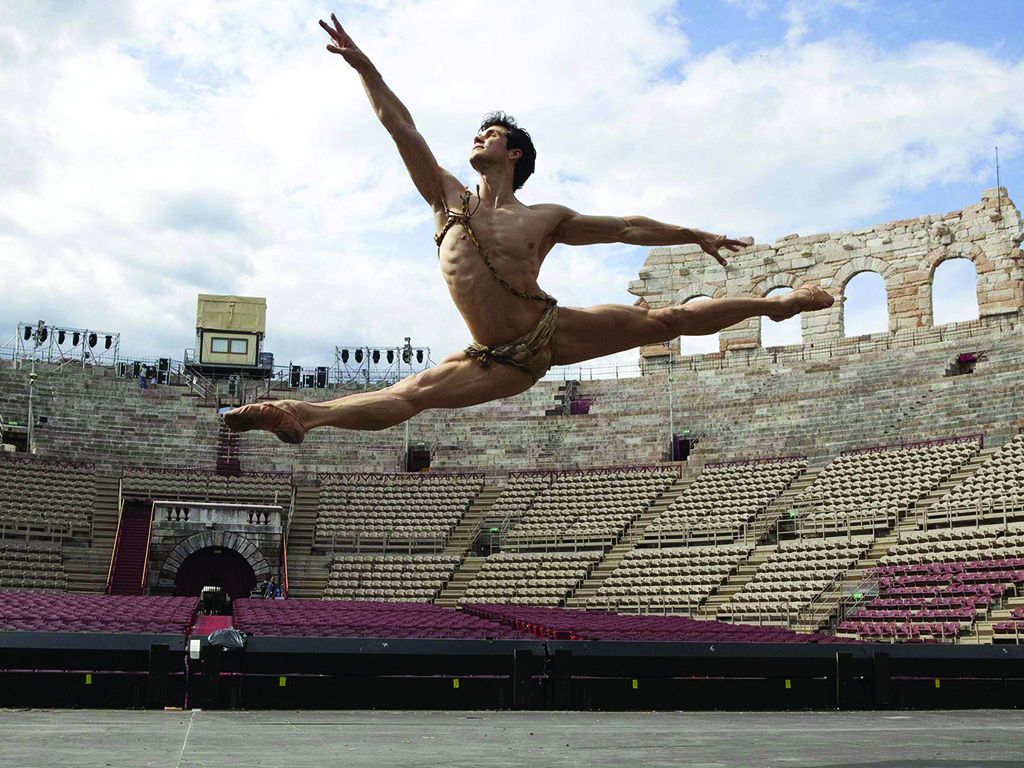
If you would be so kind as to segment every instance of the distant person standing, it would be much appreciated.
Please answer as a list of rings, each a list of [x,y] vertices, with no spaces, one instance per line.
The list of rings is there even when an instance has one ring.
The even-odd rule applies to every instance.
[[[148,371],[146,367],[140,367],[139,378],[139,385],[140,389],[148,389]]]
[[[270,580],[267,586],[265,594],[265,599],[275,599],[280,593],[275,577],[271,576]]]

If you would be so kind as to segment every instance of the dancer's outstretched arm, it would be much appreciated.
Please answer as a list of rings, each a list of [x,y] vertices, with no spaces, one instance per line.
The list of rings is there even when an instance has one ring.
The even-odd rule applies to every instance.
[[[646,217],[636,216],[619,217],[583,215],[563,206],[547,205],[535,207],[555,210],[564,217],[552,234],[555,242],[573,245],[585,245],[601,243],[621,243],[646,246],[658,246],[696,244],[725,267],[727,261],[718,253],[722,247],[732,252],[749,245],[741,241],[695,229],[662,223]]]
[[[326,47],[328,51],[342,56],[359,75],[374,112],[393,139],[418,191],[435,211],[445,210],[447,197],[460,193],[462,186],[455,177],[440,167],[426,142],[417,129],[409,111],[384,82],[380,74],[366,55],[357,47],[332,13],[331,18],[334,27],[320,20],[320,26],[330,34],[333,42]]]

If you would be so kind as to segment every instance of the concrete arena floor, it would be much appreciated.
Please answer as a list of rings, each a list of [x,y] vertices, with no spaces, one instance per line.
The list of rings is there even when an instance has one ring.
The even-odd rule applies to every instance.
[[[1005,711],[853,713],[526,713],[497,712],[185,712],[0,710],[0,763],[4,768],[140,766],[179,768],[198,766],[287,766],[291,768],[325,768],[329,766],[611,766],[834,767],[999,768],[1024,765],[1024,713]]]

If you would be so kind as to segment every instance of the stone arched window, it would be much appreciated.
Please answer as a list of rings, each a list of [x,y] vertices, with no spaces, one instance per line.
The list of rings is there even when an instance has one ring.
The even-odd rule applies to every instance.
[[[933,274],[931,296],[934,325],[970,320],[976,320],[980,317],[977,293],[977,273],[974,263],[966,257],[947,259],[938,264]]]
[[[760,317],[760,338],[762,347],[772,347],[803,344],[801,319],[798,315],[778,323],[772,321],[766,317]],[[792,289],[788,287],[777,287],[767,292],[767,297],[789,293]]]
[[[720,351],[720,346],[719,333],[712,334],[714,335],[698,336],[690,336],[684,335],[679,337],[680,345],[680,354],[684,356],[689,355],[711,353],[715,353]],[[712,297],[704,295],[695,295],[686,299],[682,304],[689,304],[694,302],[707,301]]]
[[[881,274],[871,271],[862,271],[853,276],[844,286],[842,310],[843,314],[844,336],[852,337],[889,331],[889,322],[888,299],[885,281]]]

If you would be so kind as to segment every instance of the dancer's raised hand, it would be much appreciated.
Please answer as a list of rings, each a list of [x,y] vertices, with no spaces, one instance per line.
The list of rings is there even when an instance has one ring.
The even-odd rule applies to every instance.
[[[703,235],[698,243],[702,250],[713,257],[723,266],[727,265],[726,259],[719,254],[719,250],[724,248],[731,252],[735,252],[742,248],[748,247],[748,243],[723,236],[706,233],[702,233]]]
[[[322,20],[318,21],[320,25],[331,37],[333,42],[325,47],[329,52],[343,56],[350,65],[356,68],[370,63],[368,58],[354,43],[344,30],[332,12],[331,17],[333,27]]]

